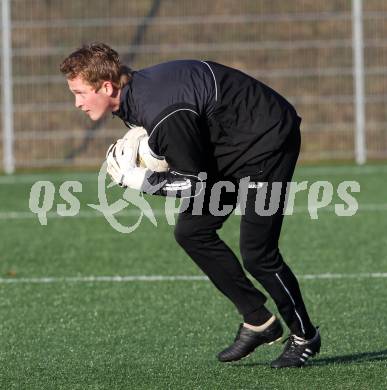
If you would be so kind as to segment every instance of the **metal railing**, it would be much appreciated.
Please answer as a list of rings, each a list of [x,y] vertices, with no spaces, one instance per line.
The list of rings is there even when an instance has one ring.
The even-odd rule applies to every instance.
[[[133,69],[172,59],[183,58],[211,59],[238,68],[268,84],[289,99],[303,118],[303,145],[301,159],[306,160],[341,159],[354,160],[361,164],[368,158],[387,158],[387,114],[384,107],[387,101],[387,86],[384,80],[387,73],[387,30],[384,26],[387,18],[387,7],[382,0],[373,2],[371,10],[360,0],[341,2],[330,1],[306,3],[300,0],[294,2],[241,0],[235,9],[232,2],[197,0],[194,5],[189,1],[174,2],[159,0],[113,0],[108,3],[102,0],[94,0],[92,10],[86,1],[68,0],[65,6],[58,0],[49,1],[2,0],[2,122],[3,126],[1,149],[5,172],[10,173],[19,168],[62,166],[93,166],[103,159],[106,146],[126,130],[117,119],[94,126],[73,108],[72,98],[63,79],[58,71],[59,64],[64,57],[84,42],[102,40],[114,47],[122,57],[128,59]]]

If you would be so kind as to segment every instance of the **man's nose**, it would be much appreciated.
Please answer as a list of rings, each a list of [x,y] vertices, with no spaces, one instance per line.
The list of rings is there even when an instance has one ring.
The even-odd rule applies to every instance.
[[[76,108],[81,108],[82,106],[82,105],[79,98],[76,96],[75,99],[75,104]]]

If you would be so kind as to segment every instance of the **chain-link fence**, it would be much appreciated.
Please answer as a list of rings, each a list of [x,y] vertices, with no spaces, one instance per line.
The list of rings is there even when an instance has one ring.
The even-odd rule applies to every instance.
[[[355,112],[352,2],[348,0],[329,0],[322,2],[307,0],[284,1],[280,0],[195,0],[109,0],[95,0],[91,2],[75,0],[10,0],[12,85],[13,97],[13,154],[16,168],[28,167],[75,166],[83,167],[99,165],[109,144],[127,130],[117,118],[100,123],[92,123],[73,107],[73,99],[63,78],[59,73],[58,65],[65,56],[85,42],[102,41],[116,49],[127,63],[134,69],[173,59],[191,58],[212,60],[241,69],[273,87],[290,100],[303,118],[302,130],[303,136],[302,160],[340,159],[349,160],[355,159]],[[366,141],[368,158],[387,158],[387,81],[387,2],[380,0],[367,0],[363,5],[365,84]],[[3,153],[4,135],[0,150]]]

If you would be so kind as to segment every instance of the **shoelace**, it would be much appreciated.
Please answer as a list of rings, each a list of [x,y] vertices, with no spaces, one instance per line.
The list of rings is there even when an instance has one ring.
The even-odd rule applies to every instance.
[[[290,344],[302,345],[308,342],[302,338],[295,335],[289,335],[287,338],[282,341],[282,344],[287,343],[285,342],[289,341],[292,343]]]
[[[291,355],[292,353],[296,351],[303,352],[304,348],[304,345],[308,343],[303,339],[295,335],[290,335],[282,342],[283,344],[286,342],[288,343],[283,353],[283,356]]]

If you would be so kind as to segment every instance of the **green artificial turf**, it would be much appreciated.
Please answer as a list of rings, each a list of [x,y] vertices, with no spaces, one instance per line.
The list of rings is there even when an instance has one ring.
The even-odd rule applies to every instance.
[[[353,217],[338,217],[330,207],[319,212],[319,219],[313,221],[308,214],[305,192],[296,198],[297,212],[285,219],[281,241],[283,255],[299,277],[305,300],[313,321],[320,326],[322,337],[321,353],[302,369],[271,370],[268,364],[282,351],[282,344],[261,347],[249,357],[237,363],[220,364],[215,355],[232,341],[240,320],[234,308],[207,280],[176,280],[88,281],[82,277],[125,276],[202,276],[200,272],[174,241],[173,228],[160,213],[164,205],[164,198],[147,198],[157,212],[157,228],[145,218],[137,230],[128,235],[116,232],[103,217],[94,217],[87,203],[97,203],[97,188],[94,174],[70,173],[22,175],[14,179],[0,178],[0,226],[2,239],[0,243],[0,389],[380,389],[387,388],[387,340],[385,323],[387,319],[387,277],[373,277],[368,273],[387,273],[387,166],[380,165],[363,167],[300,167],[294,180],[312,183],[318,180],[331,181],[335,189],[342,180],[357,180],[362,191],[354,195],[361,207]],[[48,217],[48,226],[41,226],[36,216],[28,211],[29,192],[34,180],[52,180],[57,190],[63,181],[79,179],[83,183],[82,194],[76,194],[87,217]],[[232,216],[221,231],[221,236],[238,253],[238,217]],[[119,216],[121,223],[134,224],[138,216]],[[111,189],[111,198],[118,199],[122,189]],[[63,202],[57,194],[54,204]],[[333,203],[341,201],[335,195]],[[269,307],[276,310],[270,300]],[[322,278],[327,273],[335,275]]]

